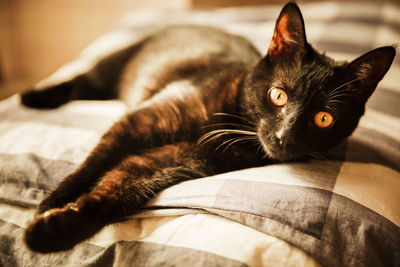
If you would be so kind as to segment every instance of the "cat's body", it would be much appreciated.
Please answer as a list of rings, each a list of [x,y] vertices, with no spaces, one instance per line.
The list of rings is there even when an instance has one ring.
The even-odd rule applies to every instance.
[[[108,224],[119,221],[136,212],[160,190],[184,180],[203,177],[228,171],[280,161],[302,158],[330,149],[352,133],[363,113],[366,101],[390,66],[395,52],[393,47],[385,47],[374,50],[350,63],[338,63],[316,52],[306,41],[303,20],[296,4],[289,4],[284,7],[278,20],[268,54],[264,57],[245,39],[214,28],[201,26],[178,26],[168,27],[102,60],[88,72],[62,84],[23,95],[21,100],[25,105],[41,108],[56,107],[72,99],[104,99],[119,97],[127,103],[129,112],[112,126],[83,164],[63,181],[39,206],[38,215],[26,231],[25,238],[27,245],[35,251],[46,252],[64,250],[91,236]]]

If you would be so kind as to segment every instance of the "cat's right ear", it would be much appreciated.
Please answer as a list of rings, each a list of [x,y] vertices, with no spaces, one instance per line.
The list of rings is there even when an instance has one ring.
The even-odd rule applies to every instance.
[[[271,40],[268,52],[268,55],[272,57],[280,56],[289,57],[293,57],[298,54],[304,52],[306,47],[307,43],[305,32],[304,21],[301,12],[299,8],[296,4],[291,2],[285,5],[282,10],[276,22],[272,40]]]

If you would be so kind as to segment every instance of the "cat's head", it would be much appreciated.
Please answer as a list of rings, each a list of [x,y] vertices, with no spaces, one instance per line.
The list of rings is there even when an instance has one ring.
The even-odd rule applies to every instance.
[[[252,120],[256,123],[258,136],[268,157],[283,161],[325,151],[337,145],[352,133],[364,113],[365,103],[388,70],[395,56],[395,50],[392,46],[378,48],[369,52],[350,62],[337,62],[315,51],[307,42],[302,15],[297,5],[289,2],[282,10],[277,20],[274,32],[267,55],[263,57],[245,80],[245,96],[244,105]]]

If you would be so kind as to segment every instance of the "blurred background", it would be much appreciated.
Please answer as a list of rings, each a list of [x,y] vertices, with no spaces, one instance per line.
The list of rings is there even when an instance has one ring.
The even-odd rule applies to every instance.
[[[233,6],[285,3],[287,1],[273,0],[174,0],[75,0],[60,1],[50,0],[0,0],[0,99],[12,93],[17,90],[31,86],[54,71],[58,68],[72,59],[91,42],[102,34],[113,29],[127,12],[148,9],[175,10],[203,9]]]
[[[113,29],[128,12],[152,9],[177,11],[182,10],[203,9],[203,10],[234,6],[250,6],[270,4],[282,6],[288,0],[143,0],[68,0],[64,1],[50,0],[0,0],[0,99],[5,97],[20,89],[30,87],[78,55],[80,51],[99,36]],[[299,2],[315,2],[304,0]]]

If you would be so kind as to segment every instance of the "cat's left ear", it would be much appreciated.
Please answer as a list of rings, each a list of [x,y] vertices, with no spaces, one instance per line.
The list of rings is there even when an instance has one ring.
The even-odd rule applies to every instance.
[[[304,21],[300,10],[298,6],[294,3],[287,3],[283,8],[276,22],[273,37],[271,41],[269,46],[268,55],[273,57],[278,56],[285,56],[292,57],[300,53],[304,52],[306,47],[307,43],[305,32]]]
[[[345,81],[349,83],[349,87],[356,93],[358,97],[365,101],[371,96],[380,80],[382,79],[389,69],[392,63],[395,56],[396,51],[394,47],[390,46],[385,46],[372,50],[361,56],[349,63],[345,68]]]

